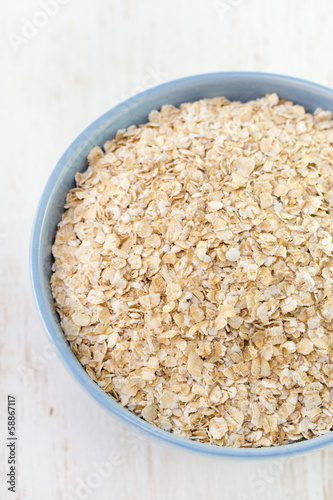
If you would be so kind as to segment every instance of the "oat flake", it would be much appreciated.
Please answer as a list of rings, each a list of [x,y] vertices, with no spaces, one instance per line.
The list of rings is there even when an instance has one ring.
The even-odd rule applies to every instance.
[[[90,151],[88,170],[76,175],[76,187],[70,191],[53,246],[54,263],[51,286],[63,329],[72,349],[89,374],[101,388],[130,410],[163,429],[191,439],[224,446],[251,447],[279,445],[313,437],[329,431],[333,425],[333,363],[331,358],[333,333],[333,224],[333,130],[331,113],[318,110],[313,114],[306,113],[304,108],[271,95],[247,103],[231,102],[222,97],[183,104],[178,108],[168,105],[152,112],[148,123],[118,131],[114,139]]]

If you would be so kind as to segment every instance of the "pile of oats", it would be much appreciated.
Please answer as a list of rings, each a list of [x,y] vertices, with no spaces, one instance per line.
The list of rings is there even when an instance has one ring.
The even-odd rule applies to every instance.
[[[160,428],[191,439],[223,446],[250,447],[281,445],[328,432],[333,426],[333,363],[331,357],[333,341],[333,218],[333,126],[331,112],[318,110],[313,114],[306,113],[303,107],[279,99],[275,93],[248,103],[230,102],[222,97],[183,104],[178,108],[168,105],[150,113],[149,123],[119,131],[114,139],[90,151],[88,170],[76,175],[77,187],[70,191],[53,247],[54,263],[51,284],[62,326],[72,349],[89,374],[101,388],[130,410]]]

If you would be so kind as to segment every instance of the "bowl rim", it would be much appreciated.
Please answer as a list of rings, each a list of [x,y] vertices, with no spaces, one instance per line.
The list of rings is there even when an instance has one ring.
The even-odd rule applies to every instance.
[[[161,93],[165,90],[194,81],[199,82],[232,78],[246,79],[251,82],[259,79],[264,82],[282,82],[286,84],[313,92],[314,91],[332,101],[333,111],[333,90],[328,87],[302,79],[278,74],[247,71],[230,71],[199,74],[166,82],[148,89],[124,101],[106,112],[86,127],[70,145],[58,161],[51,173],[40,198],[33,225],[30,246],[30,273],[34,300],[45,331],[62,362],[80,386],[112,416],[151,437],[160,444],[164,444],[181,449],[194,452],[198,455],[203,455],[228,459],[253,459],[290,458],[302,454],[319,450],[333,443],[333,432],[331,431],[323,435],[289,444],[264,448],[235,448],[218,446],[199,442],[179,436],[159,428],[147,422],[122,406],[100,388],[86,372],[71,350],[63,334],[59,335],[60,327],[57,329],[48,311],[47,302],[43,289],[43,274],[39,254],[41,246],[41,232],[44,222],[44,215],[57,178],[72,156],[74,151],[98,128],[103,128],[103,124],[107,118],[124,113],[144,100],[150,95]]]

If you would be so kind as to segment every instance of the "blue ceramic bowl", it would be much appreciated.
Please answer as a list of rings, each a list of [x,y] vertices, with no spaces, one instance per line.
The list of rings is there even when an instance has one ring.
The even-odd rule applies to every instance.
[[[230,72],[199,75],[177,80],[157,86],[131,98],[107,112],[92,124],[72,143],[56,165],[48,181],[41,198],[37,212],[33,230],[31,246],[31,269],[34,294],[37,306],[45,328],[61,359],[74,377],[97,402],[112,415],[135,428],[144,432],[160,442],[203,455],[218,457],[242,459],[253,459],[291,456],[317,450],[333,443],[333,432],[312,439],[278,447],[250,449],[221,447],[200,443],[180,437],[159,429],[130,412],[101,390],[95,382],[90,378],[72,352],[63,334],[54,305],[49,282],[52,262],[51,249],[57,225],[61,218],[67,192],[75,185],[74,178],[75,173],[84,171],[87,167],[87,154],[94,145],[103,145],[105,141],[113,137],[118,129],[146,122],[150,111],[159,108],[164,104],[172,104],[176,106],[184,102],[224,95],[231,100],[249,101],[276,91],[280,97],[304,106],[307,111],[312,112],[318,107],[333,111],[333,90],[313,83],[289,77],[262,73]]]

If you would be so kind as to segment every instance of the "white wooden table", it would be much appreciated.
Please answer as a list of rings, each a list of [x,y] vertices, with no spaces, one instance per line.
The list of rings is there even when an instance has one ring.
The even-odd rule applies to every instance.
[[[150,86],[182,76],[213,71],[252,70],[289,74],[333,86],[332,29],[333,2],[329,0],[164,0],[45,0],[42,9],[43,0],[16,0],[16,2],[2,2],[0,19],[1,29],[1,77],[0,108],[1,112],[0,223],[0,326],[1,330],[0,367],[0,499],[39,500],[110,499],[181,500],[194,499],[227,500],[278,499],[331,500],[333,496],[332,470],[333,464],[333,449],[283,463],[241,463],[203,459],[160,447],[134,435],[103,412],[73,380],[55,356],[40,323],[33,302],[29,279],[28,256],[31,227],[40,194],[56,161],[69,144],[87,125],[117,102]],[[18,493],[7,492],[5,482],[7,451],[5,447],[7,393],[14,393],[17,399],[18,467]]]

